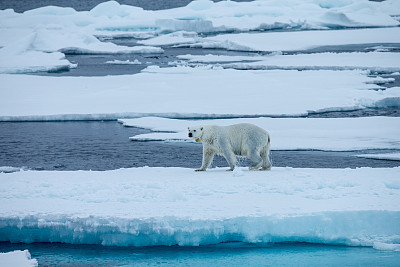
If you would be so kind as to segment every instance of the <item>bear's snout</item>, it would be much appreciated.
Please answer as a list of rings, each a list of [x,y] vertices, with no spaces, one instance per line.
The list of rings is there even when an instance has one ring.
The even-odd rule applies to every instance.
[[[189,133],[188,136],[191,137],[192,137],[192,133]]]

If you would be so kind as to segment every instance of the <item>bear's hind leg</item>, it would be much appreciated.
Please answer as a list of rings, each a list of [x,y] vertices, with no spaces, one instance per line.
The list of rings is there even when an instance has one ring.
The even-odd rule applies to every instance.
[[[248,158],[252,161],[252,165],[248,168],[251,170],[257,170],[261,167],[263,163],[263,159],[262,158],[257,151],[251,151],[248,156]]]

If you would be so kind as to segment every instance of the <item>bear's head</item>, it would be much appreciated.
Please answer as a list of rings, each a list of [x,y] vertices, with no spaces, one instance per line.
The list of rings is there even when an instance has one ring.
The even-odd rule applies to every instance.
[[[195,127],[188,127],[188,137],[195,139],[196,142],[200,142],[201,141],[201,137],[203,132],[203,127],[201,126],[197,126]]]

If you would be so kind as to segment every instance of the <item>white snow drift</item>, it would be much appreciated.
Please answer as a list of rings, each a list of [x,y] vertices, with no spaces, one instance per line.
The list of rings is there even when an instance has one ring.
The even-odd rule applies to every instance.
[[[360,246],[394,247],[400,243],[400,206],[400,168],[382,169],[363,168],[357,169],[308,169],[274,168],[268,172],[251,172],[241,168],[232,173],[222,169],[212,169],[205,173],[195,173],[193,169],[175,168],[151,168],[145,167],[101,172],[93,171],[24,171],[8,174],[0,173],[0,241],[23,242],[61,242],[77,244],[96,244],[121,246],[176,245],[199,245],[233,241],[260,243],[292,241]]]

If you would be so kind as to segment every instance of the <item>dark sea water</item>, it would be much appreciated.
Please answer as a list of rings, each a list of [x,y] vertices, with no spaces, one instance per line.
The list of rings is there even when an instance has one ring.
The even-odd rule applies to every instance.
[[[106,170],[124,168],[148,166],[153,167],[177,167],[196,168],[200,167],[202,160],[202,145],[195,143],[179,143],[130,141],[129,137],[139,134],[150,132],[148,130],[132,127],[126,127],[115,121],[90,121],[78,122],[71,121],[67,122],[0,122],[0,166],[9,166],[37,170]],[[341,152],[307,151],[272,151],[273,166],[304,168],[341,168],[372,167],[391,167],[400,166],[400,161],[381,160],[358,158],[356,154],[389,152],[384,150]],[[227,163],[223,157],[215,157],[213,167],[227,167]],[[249,166],[250,162],[244,159],[239,161],[240,166]]]

